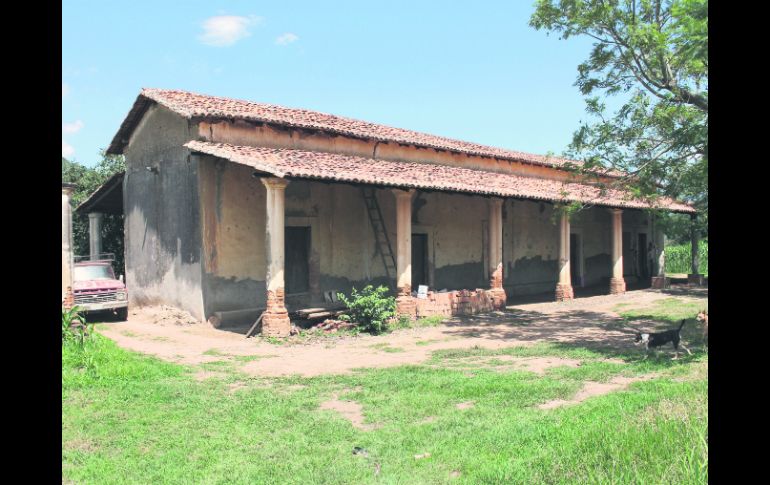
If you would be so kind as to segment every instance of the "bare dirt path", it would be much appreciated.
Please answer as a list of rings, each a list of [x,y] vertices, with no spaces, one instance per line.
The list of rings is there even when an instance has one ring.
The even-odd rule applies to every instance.
[[[529,345],[539,342],[555,342],[584,347],[606,346],[619,348],[633,346],[629,331],[618,326],[619,316],[611,310],[622,302],[636,307],[651,304],[657,300],[674,296],[686,301],[707,302],[707,291],[662,292],[654,290],[638,290],[619,296],[599,296],[583,298],[564,303],[540,303],[511,306],[505,312],[471,317],[456,317],[436,327],[401,330],[382,336],[364,336],[317,340],[308,343],[276,345],[259,338],[245,339],[242,333],[214,328],[206,323],[195,323],[180,312],[171,317],[159,309],[143,309],[132,313],[127,322],[103,323],[98,330],[125,348],[159,357],[166,360],[193,365],[225,360],[232,362],[236,369],[255,376],[272,376],[338,374],[348,373],[357,368],[386,367],[426,362],[434,350],[478,347],[490,349]]]

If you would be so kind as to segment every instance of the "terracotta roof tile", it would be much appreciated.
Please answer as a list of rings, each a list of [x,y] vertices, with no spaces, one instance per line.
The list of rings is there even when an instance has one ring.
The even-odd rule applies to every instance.
[[[557,157],[543,156],[452,139],[405,129],[397,128],[314,111],[192,93],[187,91],[144,88],[131,112],[113,141],[108,151],[112,153],[120,153],[127,137],[125,131],[129,131],[131,127],[145,107],[142,98],[150,99],[189,119],[196,118],[234,119],[277,124],[283,126],[324,131],[341,135],[386,142],[398,143],[451,151],[471,155],[491,157],[547,166],[560,167],[571,164],[580,166],[583,162]],[[618,171],[602,169],[595,171],[610,176],[622,175]]]
[[[604,206],[641,209],[653,207],[646,201],[632,198],[628,193],[618,189],[607,189],[603,194],[597,186],[578,183],[566,183],[555,180],[492,172],[474,169],[427,163],[389,161],[321,152],[244,146],[197,141],[190,141],[184,145],[195,152],[211,155],[251,167],[259,171],[279,177],[320,179],[406,188],[414,188],[506,197],[511,197],[559,202],[579,202]],[[680,212],[693,213],[694,209],[687,204],[668,198],[660,198],[654,207]]]

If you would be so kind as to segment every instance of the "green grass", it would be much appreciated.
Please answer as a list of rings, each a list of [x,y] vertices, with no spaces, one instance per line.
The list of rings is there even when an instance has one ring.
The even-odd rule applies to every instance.
[[[700,351],[676,361],[657,356],[641,362],[639,353],[616,354],[624,363],[608,362],[605,350],[547,344],[492,350],[478,348],[438,350],[426,364],[363,370],[349,375],[260,379],[239,374],[228,362],[210,362],[203,366],[228,373],[226,378],[195,381],[196,369],[169,363],[118,348],[111,340],[98,336],[84,353],[70,347],[62,350],[62,480],[80,483],[348,483],[708,483],[708,405],[707,354]],[[456,367],[470,360],[502,355],[563,357],[581,360],[580,368],[553,367],[543,376],[520,370],[501,372],[480,366],[471,373]],[[552,399],[568,399],[588,380],[605,381],[617,375],[638,375],[655,372],[659,378],[633,384],[626,390],[596,397],[573,406],[544,411],[535,406]],[[366,422],[381,426],[367,432],[356,428],[336,412],[317,408],[334,395],[361,403]],[[674,322],[683,310],[671,303],[662,303],[654,314]],[[367,456],[352,455],[353,447],[365,448]],[[456,409],[458,403],[473,401],[471,409]],[[231,393],[233,382],[242,387]],[[426,459],[413,456],[430,452]]]

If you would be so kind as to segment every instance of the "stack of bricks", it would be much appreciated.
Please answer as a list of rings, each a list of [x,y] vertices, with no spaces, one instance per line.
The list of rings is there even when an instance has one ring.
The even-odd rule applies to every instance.
[[[63,308],[67,310],[71,309],[74,305],[74,298],[73,294],[72,289],[69,285],[66,289],[64,297],[62,303]]]
[[[415,298],[416,312],[418,318],[436,315],[446,316],[461,315],[469,315],[494,311],[497,304],[493,294],[489,290],[479,289],[474,290],[461,290],[442,293],[428,292],[427,298],[423,299]]]

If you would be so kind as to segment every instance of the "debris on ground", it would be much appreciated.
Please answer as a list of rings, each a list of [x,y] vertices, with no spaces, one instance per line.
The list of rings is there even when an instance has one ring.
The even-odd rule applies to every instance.
[[[133,308],[130,313],[132,320],[136,320],[147,321],[161,326],[170,325],[193,325],[201,323],[198,319],[192,316],[189,312],[167,305],[161,305],[159,306],[149,306]]]
[[[424,453],[422,454],[414,455],[414,458],[417,459],[421,459],[430,457],[432,455],[429,453]]]
[[[339,330],[351,329],[356,326],[354,323],[340,320],[327,319],[322,322],[309,328],[310,331],[322,331],[326,333],[331,333],[336,332]]]

